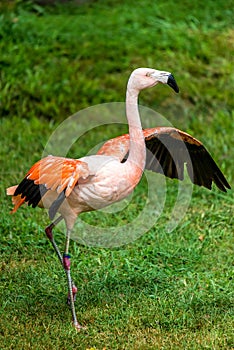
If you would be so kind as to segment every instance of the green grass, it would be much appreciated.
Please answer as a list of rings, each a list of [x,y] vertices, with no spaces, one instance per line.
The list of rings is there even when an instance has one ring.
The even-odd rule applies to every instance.
[[[111,249],[82,246],[72,241],[72,273],[79,290],[76,306],[79,321],[88,329],[77,334],[71,325],[70,311],[65,303],[66,291],[65,277],[44,234],[44,228],[48,223],[47,214],[39,209],[21,208],[14,216],[10,215],[10,199],[5,197],[5,188],[19,182],[32,164],[40,158],[50,136],[56,128],[65,118],[83,108],[106,102],[124,101],[126,81],[131,71],[138,66],[148,66],[173,71],[182,92],[177,96],[164,86],[141,93],[140,103],[161,112],[177,127],[191,133],[206,145],[233,187],[233,139],[234,129],[233,66],[234,46],[233,1],[209,1],[192,3],[184,0],[178,3],[171,1],[144,1],[132,5],[132,1],[111,1],[103,0],[72,6],[39,7],[24,1],[0,3],[0,44],[1,182],[0,187],[2,196],[1,215],[0,260],[1,280],[0,339],[1,349],[131,349],[147,350],[152,349],[234,349],[233,278],[233,191],[223,194],[214,188],[212,192],[202,188],[194,188],[192,200],[184,218],[173,232],[168,233],[165,228],[170,219],[177,192],[177,181],[168,180],[166,205],[157,223],[141,238],[125,246]],[[145,203],[148,186],[143,178],[128,208],[114,215],[100,212],[83,215],[83,220],[92,224],[106,227],[122,225],[136,217]],[[82,156],[101,141],[125,132],[125,126],[111,125],[90,132],[75,143],[69,152],[69,156],[76,157]],[[64,235],[59,229],[56,236],[59,246],[63,247]]]

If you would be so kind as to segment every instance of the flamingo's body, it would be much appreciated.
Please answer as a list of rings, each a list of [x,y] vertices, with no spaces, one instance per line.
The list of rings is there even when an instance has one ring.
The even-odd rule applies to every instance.
[[[149,169],[172,178],[183,180],[184,166],[186,162],[189,175],[193,183],[211,189],[212,181],[223,191],[230,187],[224,176],[212,158],[200,142],[188,134],[173,128],[160,127],[151,129],[142,130],[137,103],[139,91],[160,83],[169,84],[177,93],[179,90],[173,76],[169,73],[146,68],[141,68],[134,71],[129,79],[126,98],[126,113],[129,125],[129,133],[108,141],[103,145],[96,155],[76,159],[48,156],[34,164],[20,184],[7,189],[7,194],[13,196],[14,212],[25,202],[29,205],[43,207],[49,210],[49,215],[52,220],[58,211],[61,216],[46,228],[46,233],[52,243],[67,274],[69,294],[74,325],[77,329],[81,328],[76,318],[74,301],[77,290],[70,276],[70,258],[68,254],[70,234],[78,215],[83,212],[100,209],[124,198],[132,192],[140,180],[144,169]],[[62,256],[53,238],[52,229],[61,219],[65,219],[67,230],[65,252]]]

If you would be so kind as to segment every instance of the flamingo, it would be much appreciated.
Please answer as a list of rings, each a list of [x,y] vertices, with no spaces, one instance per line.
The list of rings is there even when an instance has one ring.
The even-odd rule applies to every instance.
[[[49,155],[34,164],[20,183],[7,189],[7,194],[12,196],[14,206],[13,213],[24,203],[30,206],[46,208],[49,212],[51,223],[45,230],[47,236],[52,244],[66,274],[68,287],[68,301],[71,309],[73,325],[79,331],[82,327],[76,317],[74,302],[76,298],[77,289],[71,277],[71,262],[69,251],[70,234],[78,215],[84,212],[95,210],[105,207],[126,197],[132,192],[139,182],[145,169],[161,173],[168,177],[182,180],[184,173],[184,164],[186,163],[189,176],[194,184],[211,189],[213,181],[220,190],[226,192],[230,187],[226,179],[202,143],[190,135],[180,130],[170,127],[159,127],[142,130],[141,122],[138,107],[138,96],[141,90],[152,87],[160,83],[168,85],[178,93],[179,89],[173,75],[169,72],[162,71],[149,68],[138,68],[132,72],[128,81],[126,95],[126,115],[129,127],[129,133],[107,141],[96,154],[77,159],[71,159]],[[62,219],[66,222],[66,230],[65,249],[62,255],[54,239],[53,229]],[[61,215],[54,219],[57,212]],[[188,151],[184,152],[183,144]]]

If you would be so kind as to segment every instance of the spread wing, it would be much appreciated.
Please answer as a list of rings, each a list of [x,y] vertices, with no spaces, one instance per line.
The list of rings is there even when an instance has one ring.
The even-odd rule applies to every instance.
[[[57,198],[50,208],[50,211],[55,213],[65,198],[69,196],[71,192],[79,180],[86,179],[89,175],[88,165],[84,162],[74,159],[52,156],[50,155],[40,160],[33,165],[19,185],[11,187],[7,190],[7,194],[13,195],[14,212],[25,202],[35,208],[47,191],[51,190],[57,192],[58,196]]]
[[[209,153],[202,144],[202,143],[190,135],[177,129],[169,127],[156,127],[158,128],[147,129],[143,130],[147,150],[146,163],[145,168],[162,174],[168,177],[183,180],[184,176],[184,164],[186,164],[187,170],[190,178],[193,183],[199,186],[203,186],[211,190],[212,182],[214,182],[220,190],[226,192],[226,188],[230,188],[230,186],[219,168]],[[107,141],[98,152],[98,154],[109,155],[116,156],[122,163],[127,159],[129,151],[129,135],[127,134]]]

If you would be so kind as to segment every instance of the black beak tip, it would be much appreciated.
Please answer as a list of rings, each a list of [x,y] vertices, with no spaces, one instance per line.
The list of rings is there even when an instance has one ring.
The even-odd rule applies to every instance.
[[[171,73],[168,77],[168,79],[167,84],[177,93],[179,93],[179,88],[173,75]]]

